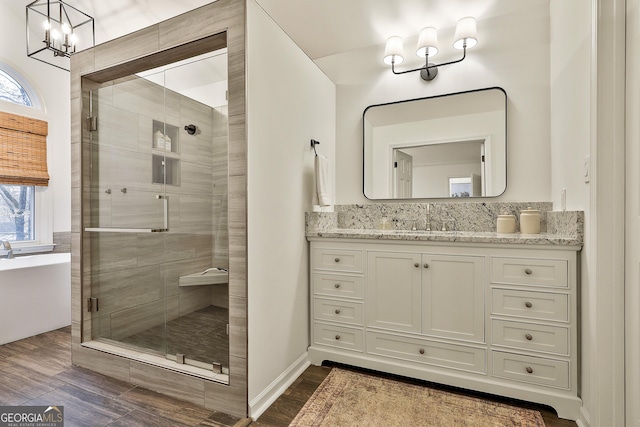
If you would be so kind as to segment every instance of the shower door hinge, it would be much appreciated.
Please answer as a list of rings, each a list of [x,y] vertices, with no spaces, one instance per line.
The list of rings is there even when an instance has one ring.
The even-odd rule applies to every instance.
[[[99,305],[98,298],[88,298],[87,301],[87,310],[88,312],[99,311]]]
[[[229,325],[227,322],[226,327],[226,334],[229,335]]]
[[[98,129],[98,117],[96,116],[90,116],[86,118],[87,122],[87,130],[91,132],[99,130]]]

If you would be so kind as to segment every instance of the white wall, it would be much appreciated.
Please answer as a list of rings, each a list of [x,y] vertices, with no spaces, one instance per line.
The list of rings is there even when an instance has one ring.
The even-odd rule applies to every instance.
[[[26,2],[12,1],[1,1],[0,6],[0,62],[7,65],[22,75],[34,89],[42,104],[42,110],[19,108],[7,102],[0,102],[0,111],[28,116],[47,121],[49,125],[47,141],[48,170],[50,177],[48,192],[52,202],[52,222],[53,232],[71,231],[70,122],[70,102],[69,73],[26,56],[25,30]]]
[[[312,210],[314,155],[309,143],[312,138],[322,142],[316,149],[333,164],[335,140],[335,86],[254,1],[249,0],[247,12],[247,34],[248,212],[248,392],[250,407],[256,405],[264,392],[274,385],[280,375],[305,354],[309,343],[308,244],[305,237],[304,213]]]
[[[337,185],[337,203],[366,203],[362,189],[362,113],[368,105],[496,86],[505,88],[508,99],[508,166],[507,191],[496,200],[549,201],[551,197],[549,83],[549,6],[547,2],[531,2],[531,9],[520,15],[504,15],[489,19],[477,18],[479,44],[468,52],[467,59],[461,63],[441,68],[438,76],[431,82],[423,82],[417,73],[394,75],[382,61],[384,45],[321,58],[316,61],[337,85],[336,177]],[[433,62],[442,62],[459,57],[449,46],[454,33],[452,28],[440,31],[439,38],[442,49]],[[407,69],[417,64],[405,61]],[[407,42],[406,52],[411,51]],[[403,63],[399,68],[406,69]],[[407,54],[407,58],[416,56]]]
[[[555,210],[561,210],[561,191],[566,189],[566,206],[568,210],[585,210],[585,225],[591,222],[590,202],[590,185],[584,182],[584,159],[590,154],[591,132],[591,34],[591,3],[583,0],[551,1],[551,91],[551,192]],[[582,370],[580,395],[583,400],[583,412],[588,419],[593,406],[591,380],[593,357],[591,353],[593,330],[596,319],[592,308],[593,294],[590,278],[592,237],[589,232],[589,227],[585,226],[585,240],[581,256],[581,345]]]

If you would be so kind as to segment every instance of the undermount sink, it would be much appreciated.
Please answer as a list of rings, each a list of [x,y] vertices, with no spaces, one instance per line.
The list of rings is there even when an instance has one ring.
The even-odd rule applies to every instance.
[[[179,277],[179,287],[194,286],[198,286],[222,284],[228,283],[228,273],[226,269],[216,268],[211,268],[201,272],[195,273]]]

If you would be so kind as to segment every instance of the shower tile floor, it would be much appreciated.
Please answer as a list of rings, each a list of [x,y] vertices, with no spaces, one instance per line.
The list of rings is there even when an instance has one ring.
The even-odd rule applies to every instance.
[[[186,358],[206,363],[221,363],[223,367],[228,368],[229,364],[229,347],[226,329],[228,321],[228,309],[214,306],[209,306],[168,322],[167,327],[167,353],[171,355],[184,354]],[[158,343],[163,342],[165,329],[163,324],[120,340],[121,342],[145,348],[158,349]]]

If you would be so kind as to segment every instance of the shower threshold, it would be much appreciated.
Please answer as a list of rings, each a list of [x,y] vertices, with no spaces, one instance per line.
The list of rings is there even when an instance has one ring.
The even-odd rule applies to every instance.
[[[142,351],[133,346],[124,346],[118,342],[102,338],[97,340],[88,341],[81,344],[84,347],[133,360],[188,375],[216,382],[227,385],[229,384],[229,377],[228,373],[216,373],[203,367],[177,363],[176,361],[167,359],[164,355],[148,353],[148,350]]]

